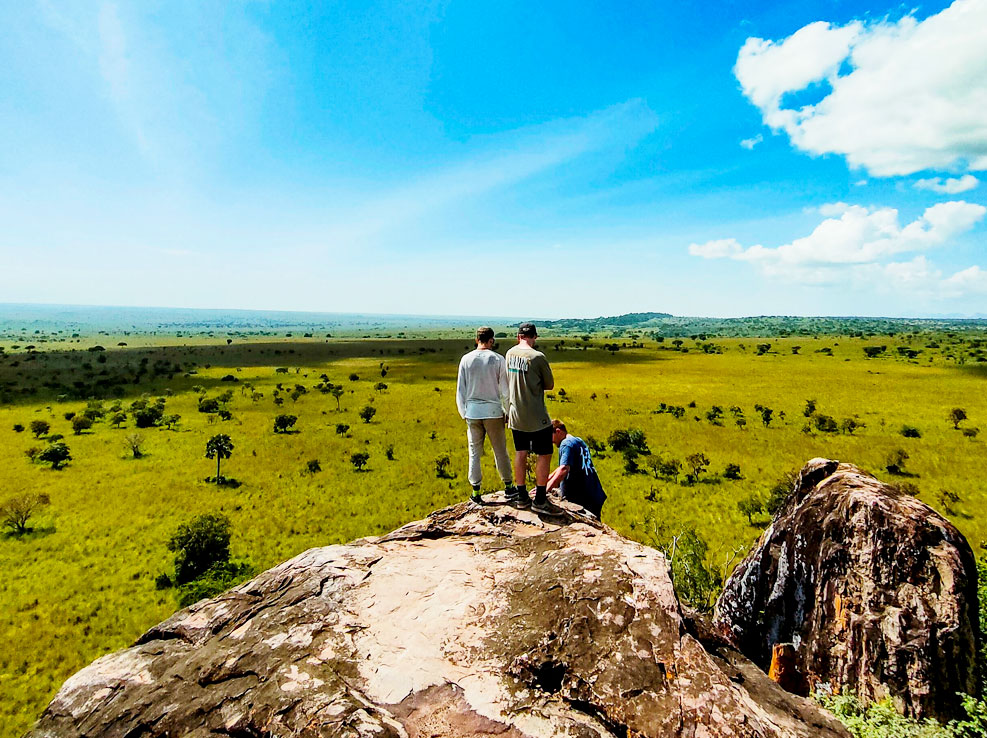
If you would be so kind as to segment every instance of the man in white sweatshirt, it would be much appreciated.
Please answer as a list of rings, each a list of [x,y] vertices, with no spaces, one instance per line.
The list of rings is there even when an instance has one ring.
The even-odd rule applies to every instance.
[[[506,443],[506,416],[508,408],[508,389],[506,360],[493,350],[494,330],[485,326],[477,329],[476,338],[477,349],[462,357],[459,367],[457,386],[457,404],[460,415],[467,422],[469,453],[469,467],[468,480],[472,488],[471,501],[480,505],[484,504],[480,491],[482,479],[481,459],[483,452],[485,438],[489,437],[494,454],[497,470],[508,493],[513,490],[511,465]]]

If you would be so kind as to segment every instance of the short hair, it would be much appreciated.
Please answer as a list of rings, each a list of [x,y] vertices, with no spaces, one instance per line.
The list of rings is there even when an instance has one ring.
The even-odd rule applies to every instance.
[[[567,430],[566,426],[562,421],[557,419],[553,419],[552,422],[553,432],[560,431],[567,434]]]
[[[477,329],[476,334],[476,339],[481,343],[486,343],[494,338],[494,332],[492,328],[488,326],[482,326]]]

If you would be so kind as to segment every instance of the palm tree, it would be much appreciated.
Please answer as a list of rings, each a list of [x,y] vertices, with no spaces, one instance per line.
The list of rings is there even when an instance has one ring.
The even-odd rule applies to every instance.
[[[217,469],[215,481],[217,485],[221,482],[220,468],[221,460],[230,458],[232,454],[234,447],[229,436],[225,434],[217,434],[208,440],[206,444],[206,458],[216,458],[217,464]]]

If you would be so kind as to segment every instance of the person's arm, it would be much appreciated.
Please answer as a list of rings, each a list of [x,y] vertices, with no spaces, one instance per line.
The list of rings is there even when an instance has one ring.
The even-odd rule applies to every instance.
[[[547,481],[547,491],[552,491],[556,490],[567,476],[569,472],[569,466],[565,465],[561,465],[554,470]]]
[[[466,413],[466,383],[465,358],[460,361],[457,382],[457,392],[456,396],[457,406],[460,416],[465,419]]]
[[[500,399],[505,418],[507,417],[509,409],[509,389],[507,367],[507,361],[502,359],[499,363],[500,367],[498,382]]]
[[[543,358],[542,361],[542,377],[543,389],[546,391],[550,391],[554,389],[554,377],[547,359]]]

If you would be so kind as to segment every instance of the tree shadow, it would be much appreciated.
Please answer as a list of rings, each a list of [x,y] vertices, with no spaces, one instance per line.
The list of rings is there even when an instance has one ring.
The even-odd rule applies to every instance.
[[[56,527],[53,524],[42,527],[30,528],[26,531],[21,533],[9,530],[4,531],[0,536],[5,540],[10,540],[27,541],[36,540],[47,537],[56,532]]]

